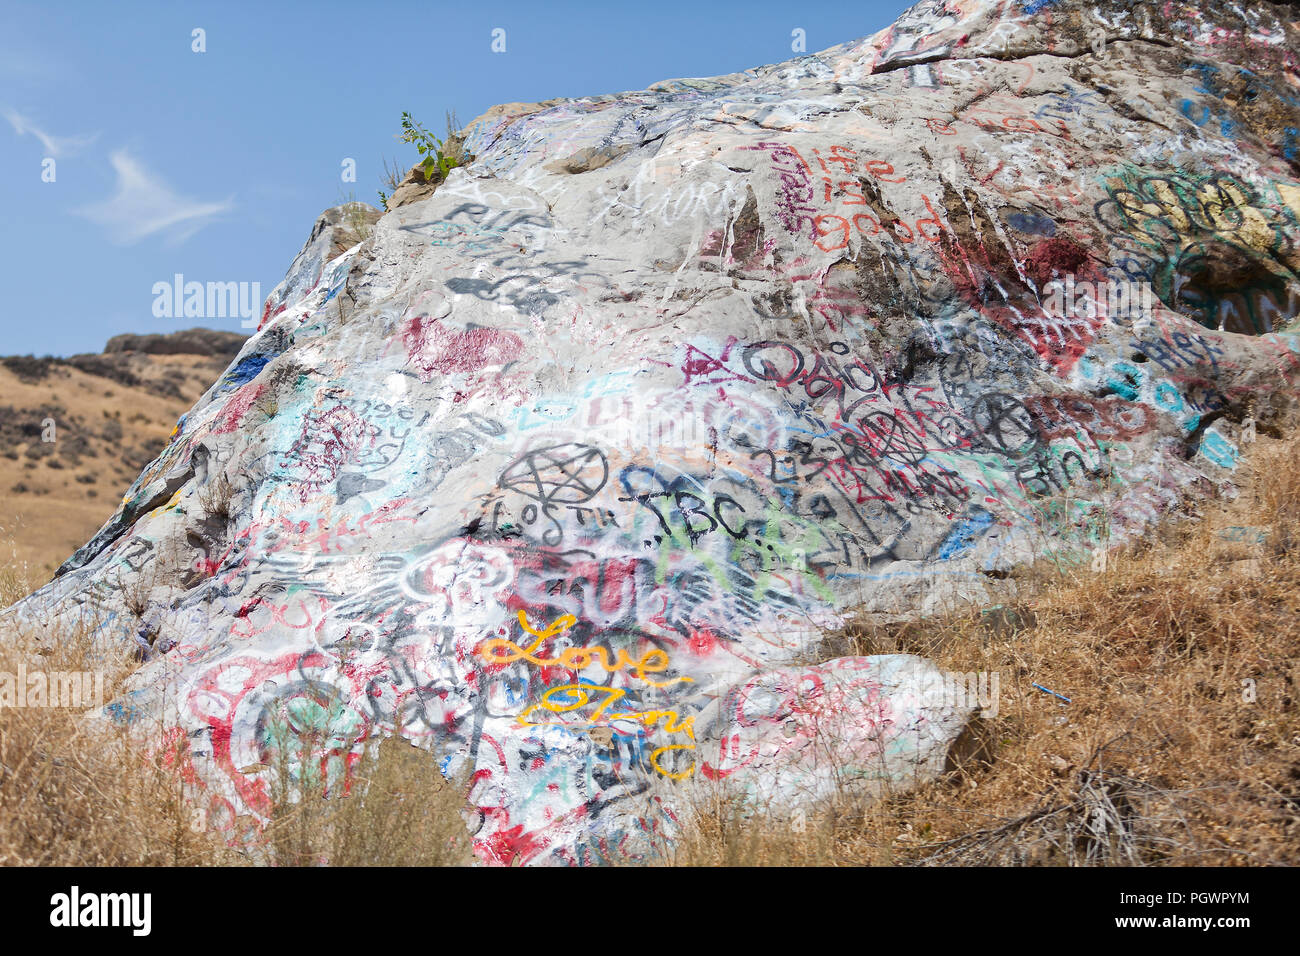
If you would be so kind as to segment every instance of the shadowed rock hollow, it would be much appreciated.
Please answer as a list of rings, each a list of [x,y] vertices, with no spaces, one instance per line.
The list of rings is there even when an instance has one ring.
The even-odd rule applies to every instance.
[[[933,664],[907,655],[806,662],[849,612],[905,617],[1008,594],[1007,570],[1039,555],[1086,561],[1194,500],[1234,493],[1234,471],[1256,428],[1282,428],[1291,414],[1300,222],[1295,11],[1280,6],[925,0],[880,34],[785,63],[713,79],[669,80],[642,92],[496,108],[467,128],[465,150],[476,158],[426,197],[393,208],[355,245],[331,210],[268,302],[260,329],[136,482],[107,526],[13,614],[34,627],[94,619],[105,641],[138,642],[144,662],[110,713],[123,722],[156,715],[186,731],[199,801],[240,839],[268,813],[272,723],[287,720],[334,780],[366,739],[397,733],[428,749],[448,776],[468,770],[476,852],[485,862],[589,862],[638,858],[673,829],[691,778],[730,782],[756,799],[792,806],[824,798],[847,779],[868,791],[934,776],[979,703],[951,693]]]

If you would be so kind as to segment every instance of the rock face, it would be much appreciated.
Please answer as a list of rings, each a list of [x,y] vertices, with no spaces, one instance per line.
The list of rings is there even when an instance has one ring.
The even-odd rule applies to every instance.
[[[1044,553],[1082,561],[1195,499],[1232,493],[1237,462],[1256,429],[1285,425],[1293,396],[1299,221],[1296,31],[1281,6],[925,0],[880,34],[783,64],[712,79],[665,81],[643,92],[497,109],[468,126],[466,150],[477,158],[427,196],[382,216],[370,237],[338,254],[338,217],[323,219],[237,360],[199,402],[102,532],[13,614],[36,624],[92,615],[106,640],[137,641],[146,660],[111,713],[160,715],[183,728],[210,816],[244,836],[268,809],[269,722],[283,714],[337,777],[361,739],[396,733],[429,748],[449,775],[469,769],[476,851],[485,862],[583,862],[635,858],[672,829],[686,778],[731,779],[760,801],[823,797],[837,767],[876,784],[932,777],[976,705],[936,689],[934,666],[914,658],[846,658],[808,667],[809,654],[850,612],[915,615],[997,595],[1013,565]],[[143,583],[150,606],[133,614],[121,591]]]

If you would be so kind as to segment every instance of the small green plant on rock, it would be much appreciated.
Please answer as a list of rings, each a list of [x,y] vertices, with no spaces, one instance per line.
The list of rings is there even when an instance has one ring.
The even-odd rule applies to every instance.
[[[454,112],[446,113],[447,133],[445,140],[433,134],[404,110],[402,114],[402,132],[398,139],[416,146],[422,157],[418,166],[425,182],[436,186],[445,180],[451,169],[465,165],[474,158],[464,153],[464,141],[459,134],[459,124]],[[394,191],[400,183],[397,167],[390,173],[386,167],[384,184]],[[393,193],[380,190],[379,199],[386,210]]]
[[[425,179],[430,182],[437,182],[445,179],[450,170],[461,164],[457,150],[446,148],[446,141],[431,133],[413,118],[409,112],[403,111],[401,141],[415,145],[423,158],[421,164]]]

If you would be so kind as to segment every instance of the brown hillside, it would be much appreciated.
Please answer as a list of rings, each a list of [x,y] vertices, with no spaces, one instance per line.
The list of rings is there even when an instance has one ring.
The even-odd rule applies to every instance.
[[[169,335],[115,336],[104,353],[59,358],[9,357],[0,359],[0,540],[17,574],[34,587],[49,579],[63,560],[84,544],[113,512],[122,494],[143,468],[163,448],[178,419],[224,370],[244,339],[240,334],[190,329]],[[52,437],[44,424],[52,418],[54,425]]]

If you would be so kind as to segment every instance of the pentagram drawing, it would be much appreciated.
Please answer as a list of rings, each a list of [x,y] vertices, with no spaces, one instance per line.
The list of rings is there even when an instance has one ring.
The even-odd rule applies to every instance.
[[[578,504],[589,500],[597,494],[607,481],[609,468],[604,455],[598,448],[578,443],[565,443],[531,451],[514,462],[501,473],[499,484],[501,488],[518,492],[543,504]]]

